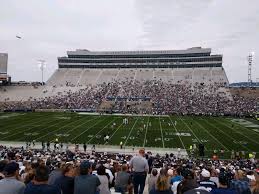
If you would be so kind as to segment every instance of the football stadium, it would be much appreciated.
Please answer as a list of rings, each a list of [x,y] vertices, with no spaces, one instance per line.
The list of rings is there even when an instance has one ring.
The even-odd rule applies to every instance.
[[[95,1],[34,1],[22,2],[15,0],[1,3],[0,42],[0,194],[259,194],[259,83],[256,53],[258,53],[258,41],[259,3],[255,1],[247,2],[238,0],[234,2],[226,1],[192,1],[112,0],[99,2]]]
[[[137,147],[182,149],[190,152],[190,146],[203,144],[208,158],[214,153],[224,152],[224,157],[230,157],[232,152],[241,151],[246,157],[250,153],[259,152],[259,123],[251,116],[256,112],[257,104],[255,98],[245,98],[240,95],[233,95],[222,63],[223,56],[219,54],[214,55],[209,48],[194,47],[184,50],[134,51],[107,51],[103,52],[84,50],[68,51],[66,57],[58,57],[58,68],[44,85],[37,83],[31,84],[27,83],[6,85],[1,87],[1,134],[0,141],[33,142],[53,142],[57,141],[65,143],[98,145],[99,146],[118,145],[122,143],[125,148]]]

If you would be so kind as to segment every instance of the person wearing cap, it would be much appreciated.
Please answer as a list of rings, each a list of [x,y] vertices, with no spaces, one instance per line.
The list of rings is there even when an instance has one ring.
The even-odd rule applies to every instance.
[[[7,164],[6,165],[4,168],[4,172],[5,178],[1,180],[0,181],[0,194],[24,194],[25,184],[18,180],[17,180],[19,173],[19,165],[15,162],[11,162]]]
[[[98,190],[98,187],[101,183],[99,179],[96,175],[93,175],[91,174],[92,170],[92,165],[89,161],[85,161],[80,164],[80,175],[76,177],[75,176],[74,187],[74,194],[96,194]]]
[[[133,178],[134,190],[134,194],[143,194],[143,190],[144,191],[146,177],[149,169],[148,163],[145,157],[145,150],[146,149],[142,148],[139,150],[139,154],[131,159],[129,164],[131,169],[133,172]]]
[[[229,178],[227,172],[225,170],[221,170],[221,172],[219,174],[219,187],[217,188],[212,189],[211,192],[213,194],[237,194],[237,193],[234,189],[228,188],[228,184]]]
[[[206,190],[210,192],[213,189],[217,188],[217,184],[213,181],[210,180],[210,172],[208,170],[204,169],[203,169],[201,173],[201,181],[199,181],[199,186],[200,184],[199,188],[202,189]]]

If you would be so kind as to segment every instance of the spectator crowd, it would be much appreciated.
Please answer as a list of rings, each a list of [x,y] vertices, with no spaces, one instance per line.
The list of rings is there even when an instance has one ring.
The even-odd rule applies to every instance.
[[[0,110],[18,110],[52,109],[77,109],[96,112],[100,111],[100,105],[104,102],[110,101],[112,105],[108,107],[105,111],[124,113],[136,113],[159,114],[171,114],[175,113],[180,114],[191,114],[236,115],[234,116],[247,115],[256,112],[257,107],[258,97],[245,98],[237,94],[232,96],[224,85],[217,83],[207,85],[200,83],[189,84],[185,83],[173,84],[169,82],[163,82],[158,80],[142,82],[136,80],[135,82],[129,81],[115,81],[108,83],[104,83],[93,86],[91,85],[71,90],[51,96],[34,99],[32,98],[26,101],[11,102],[7,100],[0,102]],[[149,101],[151,105],[150,107],[145,105],[141,108],[138,106],[130,106],[131,101],[137,102],[138,105],[145,101]]]
[[[182,159],[177,157],[173,154],[167,154],[163,156],[146,153],[144,149],[140,149],[137,155],[129,155],[114,153],[81,152],[77,151],[73,152],[69,150],[63,151],[36,149],[13,148],[0,146],[0,194],[105,194],[117,193],[142,194],[146,189],[149,194],[187,194],[191,193],[234,194],[259,194],[259,164],[256,159],[223,160],[201,159]]]

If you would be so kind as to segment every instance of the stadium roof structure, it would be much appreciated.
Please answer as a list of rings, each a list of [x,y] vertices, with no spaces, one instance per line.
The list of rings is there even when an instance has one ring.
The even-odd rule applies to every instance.
[[[184,50],[164,50],[142,51],[95,51],[83,50],[67,51],[67,57],[58,57],[59,68],[184,68],[207,67],[222,67],[222,55],[211,55],[211,49],[209,48],[194,47]]]
[[[85,49],[78,49],[75,51],[67,51],[67,55],[69,56],[76,55],[126,55],[133,55],[152,54],[196,54],[201,53],[210,55],[209,54],[211,53],[211,49],[209,48],[193,47],[185,50],[155,50],[131,51],[92,51]]]

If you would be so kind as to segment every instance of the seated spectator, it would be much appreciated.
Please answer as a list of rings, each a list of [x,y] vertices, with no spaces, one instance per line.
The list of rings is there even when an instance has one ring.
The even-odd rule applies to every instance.
[[[60,177],[55,181],[54,185],[57,185],[62,192],[62,194],[73,194],[74,190],[74,185],[75,169],[72,163],[67,163],[62,170],[62,176]]]
[[[99,179],[101,184],[98,186],[99,194],[109,194],[111,193],[109,189],[109,178],[108,176],[110,175],[106,174],[105,170],[106,168],[102,165],[100,165],[97,169],[97,176]]]
[[[58,178],[62,177],[62,166],[63,168],[64,162],[63,165],[59,162],[58,163],[58,164],[56,168],[52,171],[51,172],[49,176],[48,184],[51,185],[53,185],[57,179],[60,179]]]
[[[24,194],[61,194],[61,193],[57,186],[52,185],[48,185],[49,173],[49,169],[45,166],[42,165],[38,167],[37,168],[35,171],[35,176],[33,181],[32,181],[27,185],[25,189]]]
[[[19,178],[19,165],[15,162],[11,162],[7,164],[6,165],[4,168],[4,173],[5,177],[1,180],[0,181],[0,194],[24,194],[25,184],[18,180]]]
[[[92,170],[92,165],[90,162],[86,161],[85,161],[80,164],[80,175],[76,177],[75,176],[74,189],[74,194],[80,194],[88,192],[86,193],[89,194],[96,194],[98,190],[98,187],[101,183],[99,179],[96,175],[93,175],[91,174]]]
[[[233,189],[229,188],[228,185],[229,178],[227,173],[223,170],[219,173],[219,188],[215,188],[211,190],[211,193],[214,194],[237,194],[237,192]]]
[[[233,189],[237,191],[237,194],[251,194],[251,193],[249,185],[249,180],[246,176],[245,172],[243,170],[239,170],[235,172],[235,179],[231,181],[230,186]]]
[[[190,169],[187,169],[183,170],[182,174],[184,178],[178,185],[177,188],[177,194],[182,194],[187,191],[197,188],[198,188],[198,185],[196,181],[196,177],[194,175],[193,171],[189,170]]]
[[[149,192],[154,189],[155,189],[155,187],[157,180],[158,176],[158,172],[157,169],[152,169],[151,174],[148,181],[148,190]]]
[[[204,169],[203,169],[201,173],[201,181],[199,181],[199,186],[200,184],[199,188],[202,189],[204,189],[210,192],[213,189],[217,188],[217,187],[216,183],[210,180],[210,172],[208,170]]]
[[[174,194],[177,194],[177,190],[178,184],[182,181],[183,177],[179,174],[181,174],[181,168],[176,168],[178,169],[174,169],[174,174],[170,181],[170,183],[172,186],[171,185],[171,190],[172,190]]]
[[[21,178],[24,182],[26,177],[32,169],[31,164],[27,163],[25,165],[25,169],[19,174],[21,174]]]
[[[255,181],[252,183],[254,183],[251,188],[252,194],[259,194],[259,174],[255,174]]]
[[[119,193],[124,194],[127,192],[128,188],[131,183],[131,179],[130,174],[127,172],[128,168],[128,167],[125,163],[123,166],[122,164],[121,171],[118,172],[116,177],[115,180],[115,191]]]
[[[3,172],[6,165],[7,165],[7,161],[6,160],[2,160],[1,162],[0,160],[0,180],[4,178],[5,178],[4,173],[5,172]]]
[[[160,172],[159,177],[158,175],[157,181],[155,187],[156,188],[152,190],[151,189],[150,194],[171,194],[172,192],[170,188],[170,181],[168,176],[167,171],[166,169],[161,169]]]

